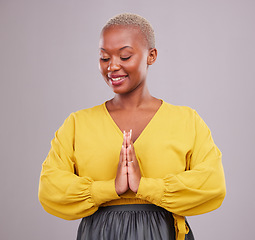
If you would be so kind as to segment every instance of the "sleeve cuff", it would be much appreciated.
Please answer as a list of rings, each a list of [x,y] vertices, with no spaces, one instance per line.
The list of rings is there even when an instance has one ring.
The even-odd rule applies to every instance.
[[[160,202],[163,196],[164,192],[164,181],[163,179],[159,179],[149,178],[142,177],[140,181],[139,187],[137,192],[136,197],[156,204]]]
[[[111,179],[113,180],[105,181],[94,181],[91,186],[91,194],[96,206],[98,206],[106,202],[120,198],[117,194],[115,188],[115,179]]]

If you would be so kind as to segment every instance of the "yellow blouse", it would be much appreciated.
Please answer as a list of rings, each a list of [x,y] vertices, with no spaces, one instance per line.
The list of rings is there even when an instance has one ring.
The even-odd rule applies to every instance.
[[[212,211],[220,206],[225,196],[225,181],[221,158],[221,153],[214,143],[210,131],[204,122],[195,111],[187,107],[179,106],[174,106],[163,101],[161,106],[152,119],[134,143],[135,150],[140,167],[142,176],[137,194],[133,193],[131,190],[120,196],[115,191],[115,179],[123,137],[122,133],[111,117],[104,104],[76,112],[71,114],[57,132],[51,143],[51,149],[42,166],[39,188],[39,200],[46,211],[58,217],[69,220],[82,218],[92,214],[101,206],[129,204],[154,204],[162,207],[173,213],[175,221],[176,239],[183,240],[188,231],[184,216],[196,215]]]

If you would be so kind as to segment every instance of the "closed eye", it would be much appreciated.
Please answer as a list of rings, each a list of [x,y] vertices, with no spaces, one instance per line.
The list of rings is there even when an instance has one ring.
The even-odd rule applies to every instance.
[[[128,57],[121,57],[119,58],[123,61],[126,61],[132,57],[130,56]]]
[[[106,62],[110,61],[109,60],[109,58],[101,58],[101,61]]]

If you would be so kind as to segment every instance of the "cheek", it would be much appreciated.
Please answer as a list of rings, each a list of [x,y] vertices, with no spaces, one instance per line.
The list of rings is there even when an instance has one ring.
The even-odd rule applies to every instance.
[[[99,65],[98,63],[100,73],[103,75],[104,75],[107,69],[107,68],[104,63],[103,64],[100,60],[99,63]]]
[[[141,60],[140,58],[139,60],[135,62],[131,65],[130,66],[130,70],[131,70],[135,73],[141,75],[139,74],[144,74],[147,70],[147,61],[144,61],[144,59]]]
[[[144,68],[145,70],[146,62],[144,62],[144,59],[138,58],[134,59],[132,60],[134,61],[130,61],[127,65],[126,63],[126,70],[127,68],[130,72],[134,73],[139,74],[139,72],[143,71]]]

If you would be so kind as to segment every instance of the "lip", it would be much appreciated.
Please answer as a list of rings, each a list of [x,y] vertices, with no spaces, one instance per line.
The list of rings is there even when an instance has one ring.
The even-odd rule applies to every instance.
[[[108,74],[108,76],[107,74],[108,78],[112,79],[113,78],[120,78],[128,76],[125,74],[126,75],[114,74]]]
[[[124,82],[128,75],[120,75],[108,74],[108,77],[107,75],[109,82],[110,80],[111,85],[115,86],[119,86],[120,85]],[[117,80],[112,80],[115,79]]]

